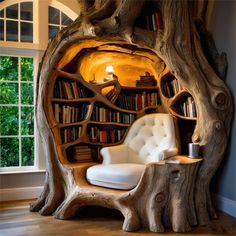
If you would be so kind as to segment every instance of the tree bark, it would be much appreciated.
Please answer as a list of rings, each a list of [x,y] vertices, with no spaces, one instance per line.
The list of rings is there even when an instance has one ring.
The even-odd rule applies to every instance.
[[[36,118],[47,161],[47,175],[44,190],[37,202],[31,205],[31,211],[39,211],[42,215],[54,213],[57,218],[63,219],[72,218],[83,205],[98,205],[120,210],[125,217],[123,229],[127,231],[138,230],[142,225],[154,232],[163,232],[166,227],[170,227],[177,232],[189,231],[193,225],[204,225],[208,223],[210,218],[216,216],[210,196],[209,187],[210,182],[220,163],[223,158],[228,141],[232,115],[232,99],[228,89],[209,64],[203,51],[200,38],[201,30],[197,30],[193,13],[194,7],[191,1],[183,0],[170,0],[156,1],[140,0],[139,4],[134,0],[107,1],[86,1],[79,1],[83,13],[72,25],[60,31],[49,44],[43,59],[37,86],[37,101]],[[197,163],[186,165],[177,165],[173,164],[159,165],[154,164],[148,165],[137,187],[130,191],[108,190],[88,185],[85,178],[86,165],[78,167],[68,166],[60,162],[56,142],[49,123],[47,109],[48,83],[52,79],[58,64],[69,47],[86,41],[87,40],[98,41],[102,40],[114,42],[120,41],[152,50],[163,60],[173,74],[194,98],[197,109],[197,124],[192,138],[193,142],[197,142],[201,145],[203,160],[201,164]],[[160,9],[164,23],[164,29],[152,32],[136,27],[135,22],[147,3]],[[224,72],[226,65],[225,55],[223,62],[218,64]]]

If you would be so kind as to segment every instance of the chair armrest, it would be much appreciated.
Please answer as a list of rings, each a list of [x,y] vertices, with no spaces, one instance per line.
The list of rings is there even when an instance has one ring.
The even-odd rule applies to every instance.
[[[102,164],[113,164],[122,163],[126,163],[128,159],[128,151],[129,147],[125,144],[122,144],[120,145],[108,147],[105,147],[100,150],[101,155],[103,156],[103,160]]]
[[[160,162],[160,160],[163,160],[169,157],[176,155],[178,153],[178,149],[175,147],[173,148],[165,149],[159,152],[158,158]]]

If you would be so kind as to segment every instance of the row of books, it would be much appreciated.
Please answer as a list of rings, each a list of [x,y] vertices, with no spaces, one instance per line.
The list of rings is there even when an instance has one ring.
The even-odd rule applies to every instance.
[[[151,15],[147,15],[146,18],[146,26],[147,30],[155,31],[159,30],[163,30],[164,26],[162,17],[160,12],[158,12],[160,11],[156,12]]]
[[[123,137],[125,133],[125,130],[123,129],[117,130],[119,129],[106,130],[102,130],[96,127],[91,127],[90,130],[89,134],[90,136],[90,141],[93,142],[108,143],[112,143],[119,142]]]
[[[65,143],[72,142],[80,138],[81,134],[81,127],[79,126],[72,126],[74,127],[69,127],[62,129],[61,130],[61,137],[62,143]]]
[[[105,95],[107,99],[113,103],[114,102],[116,97],[117,97],[117,90],[118,89],[114,88],[112,89]]]
[[[92,151],[90,147],[85,145],[86,146],[74,146],[73,151],[73,160],[77,162],[87,162],[92,161]]]
[[[62,104],[55,103],[54,106],[54,115],[57,122],[60,123],[66,124],[71,123],[78,122],[87,118],[88,118],[90,110],[92,105],[83,103],[82,105],[78,106],[60,105]]]
[[[120,94],[120,95],[117,100],[117,105],[121,108],[129,110],[135,110],[137,111],[149,106],[154,106],[161,105],[161,101],[158,92],[148,92],[144,91],[144,92],[133,95],[125,94]]]
[[[195,103],[193,98],[192,97],[188,97],[185,102],[184,102],[181,104],[180,105],[181,110],[185,117],[195,117],[197,116]]]
[[[95,106],[93,110],[91,118],[93,121],[106,122],[113,122],[129,124],[133,123],[135,119],[135,115],[133,114],[127,114],[116,111],[113,111],[106,108],[102,107]]]
[[[176,78],[174,79],[170,82],[165,83],[164,86],[165,86],[164,88],[166,92],[168,97],[172,97],[176,94],[182,90],[183,90],[183,87],[182,86]]]
[[[54,97],[56,98],[71,99],[75,99],[88,97],[88,92],[87,94],[85,90],[82,86],[78,86],[76,82],[69,82],[62,80],[57,80],[54,87]]]

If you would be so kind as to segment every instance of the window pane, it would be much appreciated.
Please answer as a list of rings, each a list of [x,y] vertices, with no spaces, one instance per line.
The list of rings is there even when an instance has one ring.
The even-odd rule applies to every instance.
[[[4,21],[2,20],[0,20],[0,40],[4,40]]]
[[[21,103],[24,104],[32,105],[33,103],[33,84],[31,83],[22,83],[21,86]]]
[[[33,42],[33,25],[32,23],[28,23],[22,22],[20,23],[21,27],[21,42]]]
[[[18,104],[18,84],[16,83],[6,83],[0,82],[0,104]]]
[[[49,24],[60,24],[60,11],[57,9],[50,6],[49,7],[48,16],[49,20]]]
[[[18,166],[19,164],[19,139],[17,138],[0,138],[1,147],[0,151],[1,155],[0,162],[0,167],[5,167]]]
[[[24,138],[22,138],[22,166],[30,166],[34,165],[34,138],[28,137]]]
[[[27,20],[32,21],[33,19],[33,3],[31,2],[23,2],[25,3],[21,3],[20,6],[20,15],[21,13],[20,19],[23,20]]]
[[[24,81],[33,81],[33,58],[21,58],[21,80]]]
[[[4,9],[0,11],[0,17],[4,17]]]
[[[33,135],[34,133],[34,108],[32,107],[22,107],[21,110],[21,117],[22,121],[21,128],[21,134],[24,135]]]
[[[70,19],[67,15],[66,16],[63,12],[62,15],[61,22],[62,20],[61,24],[64,25],[68,25],[72,23],[73,22],[72,19]]]
[[[6,23],[6,40],[9,41],[18,41],[18,22],[12,21],[7,20]]]
[[[53,26],[49,25],[49,38],[53,38],[60,29],[59,27],[55,26]]]
[[[18,58],[16,57],[0,56],[0,80],[18,81]]]
[[[18,107],[0,107],[0,135],[18,135]]]
[[[12,5],[6,8],[6,18],[18,19],[18,4],[13,4],[15,5]]]

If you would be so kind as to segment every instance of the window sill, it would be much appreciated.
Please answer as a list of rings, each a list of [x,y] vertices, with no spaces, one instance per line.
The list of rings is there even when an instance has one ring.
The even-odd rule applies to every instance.
[[[47,171],[44,169],[37,169],[37,170],[32,169],[30,170],[14,170],[4,171],[0,170],[0,175],[5,175],[12,174],[16,175],[14,174],[24,174],[39,173],[44,173]]]

